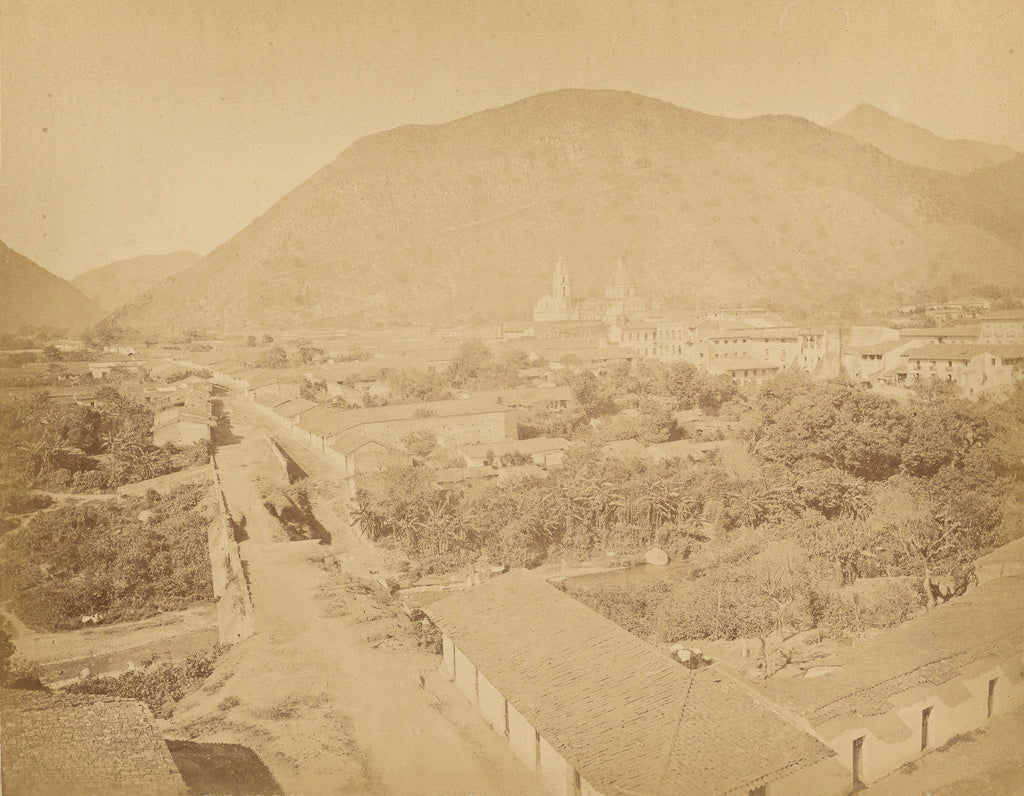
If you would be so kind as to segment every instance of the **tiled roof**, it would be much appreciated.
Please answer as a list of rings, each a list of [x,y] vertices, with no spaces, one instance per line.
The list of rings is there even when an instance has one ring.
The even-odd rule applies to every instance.
[[[157,732],[150,711],[142,702],[104,697],[82,696],[26,691],[2,691],[0,695],[3,716],[1,753],[4,791],[14,796],[68,796],[72,794],[99,793],[109,796],[126,796],[145,793],[160,796],[185,796],[187,790],[164,741]]]
[[[815,662],[815,666],[840,666],[838,671],[816,678],[792,678],[766,681],[761,687],[769,697],[799,712],[815,724],[821,724],[844,714],[872,716],[886,713],[894,707],[888,698],[922,684],[940,685],[954,678],[968,665],[983,658],[1024,645],[1024,613],[1021,609],[1020,597],[1024,576],[1010,576],[984,584],[955,599],[876,637],[859,642],[845,652]]]
[[[945,327],[906,328],[899,330],[901,338],[914,337],[946,337],[977,338],[980,334],[980,326],[976,325],[961,325],[963,326]]]
[[[744,790],[834,755],[831,750],[774,714],[747,691],[723,676],[715,667],[693,672],[529,572],[515,571],[470,590],[428,605],[424,610],[488,679],[595,789],[606,794],[710,794]]]
[[[911,350],[908,354],[908,360],[950,360],[967,361],[975,356],[987,354],[1009,359],[1018,358],[1024,356],[1024,345],[1016,344],[930,344]]]
[[[527,454],[539,453],[563,450],[567,449],[570,445],[569,441],[563,438],[536,437],[524,440],[513,440],[505,442],[466,445],[461,447],[460,451],[470,457],[486,456],[489,451],[499,457],[504,454],[513,452]]]
[[[476,391],[469,394],[471,398],[493,401],[507,406],[519,405],[542,404],[548,402],[570,401],[574,399],[574,394],[572,388],[565,386],[557,386],[553,387],[534,387],[487,391]]]
[[[330,407],[318,407],[303,414],[299,421],[301,427],[312,432],[322,434],[334,434],[361,426],[376,423],[410,419],[421,416],[426,417],[446,417],[486,413],[512,411],[507,408],[485,400],[467,399],[390,405],[386,406],[348,410],[337,409]]]
[[[399,449],[394,446],[373,438],[364,435],[357,431],[350,431],[340,436],[330,447],[334,451],[347,455],[367,445],[374,445],[385,448],[389,450],[398,451]]]
[[[301,398],[292,398],[274,407],[275,413],[286,418],[292,418],[310,410],[318,406],[316,402]]]
[[[882,355],[902,346],[908,345],[908,341],[904,340],[890,340],[877,343],[872,345],[844,347],[842,354],[856,355],[860,356],[867,355]]]

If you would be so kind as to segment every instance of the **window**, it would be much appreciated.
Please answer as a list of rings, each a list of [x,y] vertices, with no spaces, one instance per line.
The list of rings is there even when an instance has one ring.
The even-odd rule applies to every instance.
[[[540,735],[539,731],[535,730],[535,769],[538,770],[541,768],[541,752]]]
[[[578,770],[574,769],[573,772],[573,788],[574,796],[581,796],[582,792],[581,782],[581,778],[580,774]]]
[[[863,763],[863,746],[866,736],[863,736],[854,740],[852,746],[852,768],[854,785],[859,785],[863,784],[863,773],[862,769]]]
[[[509,737],[510,733],[509,706],[507,699],[504,702],[504,733],[506,737]]]
[[[989,681],[988,688],[987,715],[989,717],[993,716],[995,704],[995,690],[997,682],[997,678]]]
[[[928,747],[929,722],[931,713],[933,708],[931,706],[922,710],[921,727],[921,750],[923,751]]]

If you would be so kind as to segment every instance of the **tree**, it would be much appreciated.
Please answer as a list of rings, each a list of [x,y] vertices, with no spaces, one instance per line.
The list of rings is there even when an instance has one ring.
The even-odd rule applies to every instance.
[[[895,479],[876,490],[876,505],[871,520],[888,546],[890,562],[899,568],[917,568],[922,579],[922,584],[929,608],[935,606],[935,597],[932,585],[932,575],[939,572],[964,574],[976,556],[984,536],[954,511],[951,503],[937,504],[930,500],[923,485],[910,479]]]
[[[288,366],[288,357],[286,352],[279,344],[268,351],[259,363],[261,367],[269,369],[280,369]]]

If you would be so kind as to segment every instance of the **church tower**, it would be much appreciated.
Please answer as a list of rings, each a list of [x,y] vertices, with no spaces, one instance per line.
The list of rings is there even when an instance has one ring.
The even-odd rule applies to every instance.
[[[563,257],[559,257],[556,263],[553,276],[552,293],[552,297],[564,300],[567,306],[571,305],[571,298],[568,269]]]
[[[552,279],[552,291],[540,299],[535,306],[533,316],[534,322],[558,322],[570,320],[573,316],[572,303],[568,269],[564,260],[561,256],[556,263]]]

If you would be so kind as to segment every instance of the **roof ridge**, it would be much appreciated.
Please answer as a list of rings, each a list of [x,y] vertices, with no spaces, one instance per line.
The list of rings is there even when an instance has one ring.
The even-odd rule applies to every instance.
[[[694,676],[691,669],[687,682],[686,690],[681,701],[679,711],[672,734],[669,740],[667,748],[663,757],[663,761],[657,782],[659,789],[662,787],[671,761],[671,755],[676,743],[685,710],[693,685]]]

